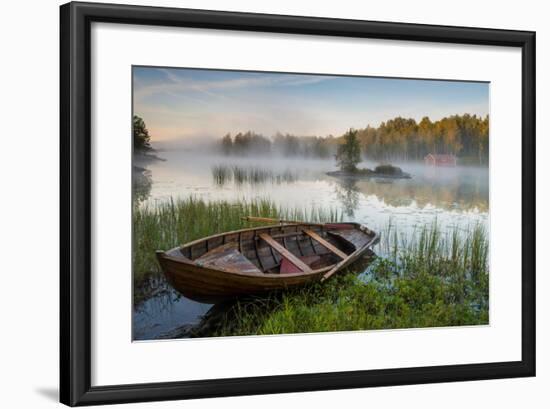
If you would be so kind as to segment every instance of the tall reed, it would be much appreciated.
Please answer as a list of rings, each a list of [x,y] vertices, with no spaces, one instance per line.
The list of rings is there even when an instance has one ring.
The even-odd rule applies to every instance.
[[[235,166],[221,165],[214,165],[211,169],[213,180],[217,186],[222,186],[233,181],[235,185],[239,186],[246,185],[256,185],[266,183],[280,184],[296,182],[299,179],[297,174],[288,169],[278,172],[268,169],[253,166],[245,167],[234,165]]]
[[[409,233],[399,233],[398,228],[390,222],[382,235],[382,239],[377,249],[378,253],[387,257],[400,268],[419,271],[425,271],[431,274],[445,275],[455,271],[467,272],[470,278],[479,279],[481,274],[487,271],[489,259],[489,248],[486,229],[481,223],[462,230],[458,226],[443,232],[437,222],[430,225],[426,225]]]

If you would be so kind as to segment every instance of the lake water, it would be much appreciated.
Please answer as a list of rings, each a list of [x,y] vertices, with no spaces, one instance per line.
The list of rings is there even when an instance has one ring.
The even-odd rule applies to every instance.
[[[455,229],[467,229],[479,223],[489,228],[489,176],[487,167],[432,168],[421,163],[393,163],[412,175],[411,179],[390,180],[386,179],[363,179],[359,180],[339,179],[326,175],[327,171],[335,170],[334,160],[257,158],[242,158],[207,155],[202,152],[158,152],[165,161],[157,161],[146,164],[135,163],[148,170],[136,193],[143,205],[151,206],[167,200],[193,196],[207,200],[263,199],[267,198],[285,207],[293,207],[308,210],[312,208],[335,208],[343,214],[343,219],[360,222],[377,231],[384,231],[389,224],[396,226],[401,234],[409,234],[422,227],[436,223],[443,232]],[[134,310],[134,339],[147,339],[181,333],[187,325],[198,323],[211,306],[190,301],[168,289],[143,303]],[[360,167],[376,167],[376,163],[363,162]]]

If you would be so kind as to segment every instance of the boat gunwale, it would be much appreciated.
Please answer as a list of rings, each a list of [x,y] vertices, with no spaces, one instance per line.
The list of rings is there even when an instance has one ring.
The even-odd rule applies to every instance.
[[[171,251],[177,249],[181,249],[189,247],[204,241],[219,237],[222,237],[230,234],[234,234],[262,229],[267,229],[277,227],[289,227],[296,226],[296,227],[305,225],[312,226],[323,227],[325,224],[301,222],[294,223],[287,223],[275,224],[235,230],[223,233],[219,233],[209,236],[198,239],[192,241],[178,246],[166,251]],[[356,222],[337,222],[335,223],[326,223],[331,225],[342,224],[353,224],[353,225],[366,228],[366,226]]]

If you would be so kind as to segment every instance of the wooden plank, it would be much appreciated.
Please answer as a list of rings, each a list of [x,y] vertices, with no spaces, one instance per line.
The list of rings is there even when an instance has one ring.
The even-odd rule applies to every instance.
[[[342,259],[344,259],[348,257],[348,255],[327,241],[320,236],[318,234],[311,230],[303,230],[305,234],[306,234],[326,248],[335,254]]]
[[[261,272],[254,264],[235,248],[237,246],[232,243],[228,243],[213,250],[203,255],[195,260],[195,264],[199,266],[212,268],[224,271],[235,272],[242,272],[247,273],[260,274]]]
[[[263,233],[258,236],[262,239],[269,244],[269,246],[276,250],[283,257],[289,261],[297,267],[304,272],[310,272],[312,271],[308,265],[303,262],[297,257],[285,248],[279,243],[266,233]]]
[[[276,234],[268,234],[274,239],[289,237],[292,237],[301,235],[304,233],[301,231],[297,231],[295,232],[291,232]],[[256,238],[256,240],[259,240],[259,234]]]
[[[254,240],[253,243],[254,248],[256,257],[258,261],[260,269],[263,271],[261,272],[265,271],[258,249],[258,244],[256,240]],[[254,239],[256,239],[256,237],[254,234]]]
[[[371,239],[368,235],[361,231],[356,229],[352,230],[332,230],[327,233],[329,234],[338,236],[350,243],[357,249],[361,248],[365,244]]]

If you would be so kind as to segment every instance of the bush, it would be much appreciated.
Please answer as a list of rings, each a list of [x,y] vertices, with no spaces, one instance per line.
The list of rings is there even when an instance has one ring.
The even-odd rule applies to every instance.
[[[386,165],[380,165],[375,168],[375,173],[381,174],[392,175],[402,175],[403,173],[402,169],[398,167],[393,166],[389,164],[384,164]]]

